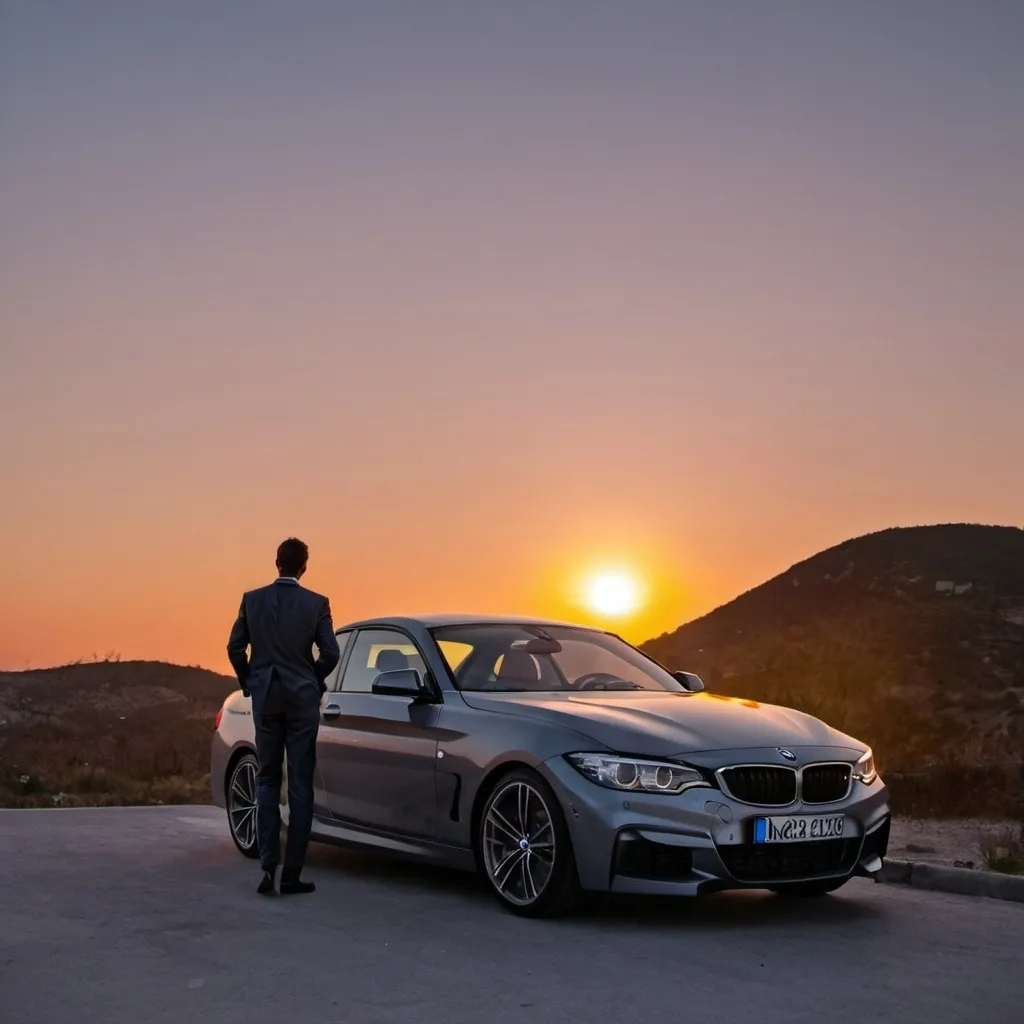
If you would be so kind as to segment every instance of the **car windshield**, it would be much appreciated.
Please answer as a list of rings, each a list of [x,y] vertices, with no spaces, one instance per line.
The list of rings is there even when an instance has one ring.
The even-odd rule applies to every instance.
[[[464,691],[524,692],[569,691],[630,691],[634,690],[685,691],[684,687],[668,672],[620,639],[609,634],[582,628],[509,624],[468,624],[433,628],[431,632],[447,663],[457,687]]]

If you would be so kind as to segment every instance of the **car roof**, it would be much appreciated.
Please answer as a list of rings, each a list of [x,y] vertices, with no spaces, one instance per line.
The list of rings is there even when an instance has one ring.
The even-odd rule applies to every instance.
[[[513,625],[572,628],[597,632],[605,632],[598,628],[570,622],[523,616],[474,614],[432,613],[411,615],[379,616],[356,621],[335,627],[337,631],[348,629],[391,626],[396,626],[408,629],[417,627],[430,629],[447,626],[476,625]]]

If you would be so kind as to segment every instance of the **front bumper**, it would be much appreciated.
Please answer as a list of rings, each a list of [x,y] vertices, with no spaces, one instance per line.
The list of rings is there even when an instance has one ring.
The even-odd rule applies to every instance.
[[[620,792],[604,788],[583,777],[561,757],[554,757],[539,768],[561,798],[573,843],[581,886],[590,891],[691,896],[726,889],[762,889],[784,884],[839,879],[857,874],[870,876],[880,868],[887,849],[890,815],[887,790],[879,778],[869,785],[856,782],[844,800],[826,805],[795,804],[783,809],[758,808],[734,800],[718,789],[699,787],[674,795]],[[766,814],[842,813],[848,817],[842,839],[765,845],[752,843],[753,818]]]

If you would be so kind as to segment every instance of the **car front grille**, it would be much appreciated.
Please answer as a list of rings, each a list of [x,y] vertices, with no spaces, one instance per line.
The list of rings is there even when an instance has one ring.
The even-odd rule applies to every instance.
[[[762,845],[748,844],[718,847],[718,853],[728,871],[737,881],[749,883],[770,883],[801,880],[818,877],[841,875],[854,869],[862,839],[854,838]]]
[[[801,793],[803,802],[807,804],[829,803],[842,800],[849,790],[852,767],[848,764],[818,764],[805,767],[802,774]]]
[[[790,768],[767,765],[752,765],[726,768],[719,773],[727,792],[739,801],[762,806],[786,806],[796,800],[796,771]]]
[[[844,799],[849,792],[853,766],[843,763],[818,763],[808,765],[801,769],[772,765],[743,765],[724,768],[717,773],[725,793],[742,802],[762,806],[786,806],[799,800],[809,805],[833,803]]]

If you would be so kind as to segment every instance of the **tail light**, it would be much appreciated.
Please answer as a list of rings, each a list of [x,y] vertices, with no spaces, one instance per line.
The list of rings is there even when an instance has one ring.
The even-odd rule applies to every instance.
[[[222,718],[224,709],[222,705],[218,710],[215,717],[214,729],[215,733],[219,728]]]

